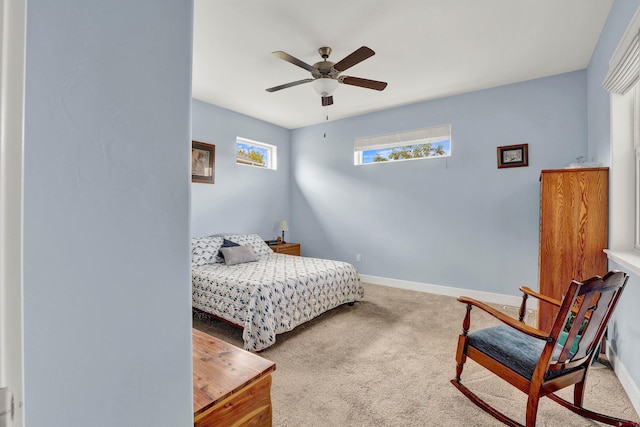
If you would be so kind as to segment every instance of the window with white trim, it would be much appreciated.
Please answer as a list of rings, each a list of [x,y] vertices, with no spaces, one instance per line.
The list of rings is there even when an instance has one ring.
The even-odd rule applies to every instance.
[[[422,159],[451,156],[451,124],[397,133],[358,138],[354,141],[354,165],[360,165],[383,163],[397,161]]]
[[[236,139],[236,163],[243,165],[263,168],[275,170],[277,169],[277,146],[265,143],[238,137]]]
[[[640,250],[640,83],[637,83],[634,88],[635,92],[633,110],[634,110],[633,129],[633,136],[635,155],[635,234],[635,239],[634,246],[636,250]]]
[[[609,63],[609,70],[602,86],[610,93],[611,164],[609,193],[609,247],[606,251],[609,258],[640,273],[640,82],[640,9],[631,21]]]

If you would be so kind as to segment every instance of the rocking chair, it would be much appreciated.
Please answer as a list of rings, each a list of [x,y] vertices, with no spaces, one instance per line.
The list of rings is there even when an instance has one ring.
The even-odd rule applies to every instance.
[[[541,295],[525,287],[519,288],[524,293],[518,321],[484,303],[465,297],[459,297],[458,301],[466,304],[466,314],[463,321],[463,331],[459,337],[456,358],[456,376],[450,382],[479,407],[508,426],[522,426],[520,424],[495,409],[472,392],[460,381],[465,361],[468,357],[528,395],[526,411],[526,427],[535,427],[539,399],[546,396],[568,409],[580,415],[606,424],[618,426],[640,426],[640,424],[589,411],[582,406],[587,374],[592,361],[597,358],[599,345],[610,317],[628,280],[628,274],[612,270],[603,277],[596,276],[583,282],[572,281],[562,302]],[[542,302],[551,303],[560,308],[549,333],[527,325],[523,321],[526,310],[526,302],[529,295],[539,298]],[[501,325],[469,332],[471,320],[470,316],[473,305],[502,321]],[[554,392],[574,384],[573,404],[557,396]]]

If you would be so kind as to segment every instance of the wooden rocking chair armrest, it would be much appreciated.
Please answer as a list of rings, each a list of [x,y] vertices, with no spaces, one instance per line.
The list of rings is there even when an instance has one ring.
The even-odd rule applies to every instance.
[[[526,294],[534,297],[540,300],[551,304],[555,306],[559,307],[562,305],[562,301],[560,301],[556,299],[539,293],[525,286],[520,286],[520,291]]]
[[[490,306],[484,303],[468,297],[460,296],[457,300],[462,303],[477,307],[509,326],[521,332],[533,337],[547,341],[550,339],[550,335],[543,331],[525,324]]]
[[[524,293],[528,295],[532,296],[540,300],[551,304],[559,308],[562,304],[562,301],[544,295],[532,290],[526,286],[522,286],[518,289]],[[576,314],[578,311],[574,306],[571,311]],[[590,318],[590,313],[587,313],[587,317]]]

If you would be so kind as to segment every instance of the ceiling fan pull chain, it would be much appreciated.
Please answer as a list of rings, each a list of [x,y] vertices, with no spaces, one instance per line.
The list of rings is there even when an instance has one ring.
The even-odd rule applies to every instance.
[[[324,130],[324,139],[326,139],[326,133],[327,123],[329,119],[328,116],[328,107],[326,104],[324,107],[325,111],[325,115]]]

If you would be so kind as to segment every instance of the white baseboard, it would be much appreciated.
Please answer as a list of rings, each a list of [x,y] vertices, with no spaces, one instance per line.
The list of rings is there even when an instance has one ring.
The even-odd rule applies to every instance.
[[[615,352],[607,341],[606,348],[606,355],[612,366],[615,373],[632,404],[636,412],[640,415],[640,390],[631,377],[629,373],[617,356]]]
[[[402,280],[360,274],[361,281],[367,283],[423,292],[455,297],[463,295],[480,301],[508,306],[519,307],[522,301],[522,297],[466,289]],[[531,310],[537,310],[538,306],[538,301],[534,298],[529,298],[527,304],[527,308]]]

